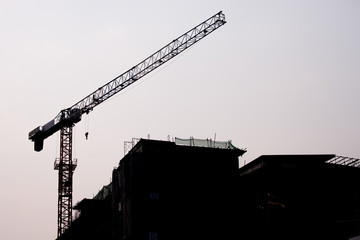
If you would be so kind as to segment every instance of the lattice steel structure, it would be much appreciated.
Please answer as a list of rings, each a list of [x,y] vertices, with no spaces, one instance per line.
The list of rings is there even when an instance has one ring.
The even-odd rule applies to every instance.
[[[80,121],[83,114],[88,114],[93,108],[127,87],[170,60],[196,43],[226,23],[224,14],[221,11],[206,20],[171,42],[153,54],[130,69],[96,90],[72,106],[61,111],[56,116],[56,117],[44,125],[36,128],[29,133],[29,139],[34,142],[34,151],[41,151],[43,148],[43,143],[45,139],[60,130],[61,145],[60,159],[55,162],[55,169],[59,170],[59,186],[58,229],[58,237],[71,225],[72,215],[72,174],[76,166],[72,161],[72,129],[75,124]]]
[[[72,221],[72,179],[73,173],[77,165],[77,160],[72,158],[72,127],[62,127],[60,134],[61,137],[60,142],[60,158],[56,159],[54,165],[54,169],[58,171],[58,224],[57,235],[60,236],[65,230],[69,228]]]
[[[335,164],[340,165],[355,167],[360,167],[360,159],[348,157],[340,156],[335,156],[335,157],[327,161],[327,163]]]
[[[125,141],[124,144],[124,157],[140,140],[140,138],[132,138],[132,141]]]
[[[221,11],[171,42],[141,62],[93,92],[69,108],[63,110],[52,120],[46,124],[38,127],[29,133],[29,139],[35,142],[35,151],[41,151],[43,147],[43,140],[59,130],[64,124],[67,125],[79,122],[82,114],[87,113],[93,110],[93,108],[127,87],[173,58],[199,41],[226,23],[225,16]]]

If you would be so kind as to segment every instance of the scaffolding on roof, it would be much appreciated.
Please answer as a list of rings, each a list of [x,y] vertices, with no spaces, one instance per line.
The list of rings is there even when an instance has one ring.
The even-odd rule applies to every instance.
[[[104,186],[103,187],[93,198],[95,200],[104,200],[110,196],[112,192],[112,183],[111,181],[108,185]]]
[[[360,168],[360,159],[347,157],[341,156],[335,156],[335,157],[325,162],[327,163],[341,165],[355,167]]]
[[[186,146],[203,147],[215,148],[226,149],[239,149],[231,143],[231,140],[227,141],[217,141],[210,139],[196,139],[192,137],[189,138],[191,139],[183,139],[175,137],[175,144],[178,145]]]

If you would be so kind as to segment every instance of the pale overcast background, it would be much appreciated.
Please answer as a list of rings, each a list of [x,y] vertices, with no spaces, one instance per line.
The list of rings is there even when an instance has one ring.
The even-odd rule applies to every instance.
[[[138,63],[174,39],[221,10],[226,14],[227,23],[161,68],[150,74],[125,91],[98,106],[75,127],[74,155],[79,161],[74,176],[74,204],[84,198],[90,198],[111,181],[112,171],[124,154],[124,142],[133,138],[171,139],[175,137],[215,138],[219,140],[232,140],[233,145],[249,150],[239,161],[241,166],[263,154],[315,154],[328,153],[359,158],[360,116],[359,106],[360,94],[360,1],[354,0],[277,0],[271,1],[247,0],[119,1],[91,1],[87,0],[39,1],[0,0],[0,75],[2,86],[0,97],[1,114],[0,137],[1,150],[0,195],[0,239],[55,239],[57,231],[57,171],[53,170],[53,163],[59,152],[59,133],[45,140],[43,152],[33,152],[33,143],[28,140],[29,131],[52,120],[60,110],[68,107]],[[89,131],[89,140],[85,140],[86,124]]]

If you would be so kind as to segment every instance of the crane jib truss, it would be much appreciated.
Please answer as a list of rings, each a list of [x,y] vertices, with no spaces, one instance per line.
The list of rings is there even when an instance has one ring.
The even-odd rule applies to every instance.
[[[41,151],[43,147],[43,140],[59,130],[64,126],[71,126],[81,120],[81,114],[88,113],[93,110],[93,108],[106,100],[112,96],[130,85],[179,54],[218,28],[226,23],[225,16],[221,11],[171,42],[141,62],[93,92],[69,108],[63,110],[52,120],[43,126],[39,126],[29,133],[29,139],[35,142],[35,151]]]
[[[59,178],[58,183],[58,237],[62,234],[70,227],[72,220],[72,176],[77,164],[77,160],[72,158],[72,129],[75,124],[81,120],[81,116],[85,113],[87,114],[91,111],[98,105],[132,84],[138,80],[162,65],[193,45],[226,23],[224,13],[219,12],[182,35],[165,46],[141,62],[93,92],[72,106],[61,111],[55,118],[44,125],[40,126],[29,132],[29,139],[34,142],[34,151],[41,151],[43,148],[43,143],[46,138],[60,130],[60,158],[55,160],[54,169],[59,171],[58,174]]]

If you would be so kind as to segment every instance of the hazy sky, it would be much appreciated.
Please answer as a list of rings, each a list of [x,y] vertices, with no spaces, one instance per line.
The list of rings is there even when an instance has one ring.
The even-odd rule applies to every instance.
[[[80,1],[0,0],[0,77],[3,85],[0,97],[2,116],[0,128],[1,158],[0,187],[0,239],[55,239],[57,228],[57,171],[53,171],[53,163],[59,152],[59,135],[55,134],[45,141],[44,150],[39,153],[33,151],[33,143],[27,139],[29,131],[52,120],[60,110],[69,107],[93,91],[138,63],[177,37],[221,10],[226,14],[227,23],[178,57],[141,80],[132,87],[100,105],[75,127],[74,155],[79,161],[74,176],[74,204],[84,198],[91,198],[104,185],[109,184],[112,171],[124,154],[124,142],[136,138],[166,139],[176,137],[215,138],[219,140],[232,140],[233,145],[249,150],[240,160],[241,165],[265,154],[313,154],[328,153],[359,158],[360,114],[359,108],[360,92],[360,1],[354,0],[278,0],[270,1],[250,0],[118,1]],[[85,140],[84,132],[89,129],[89,140]]]

